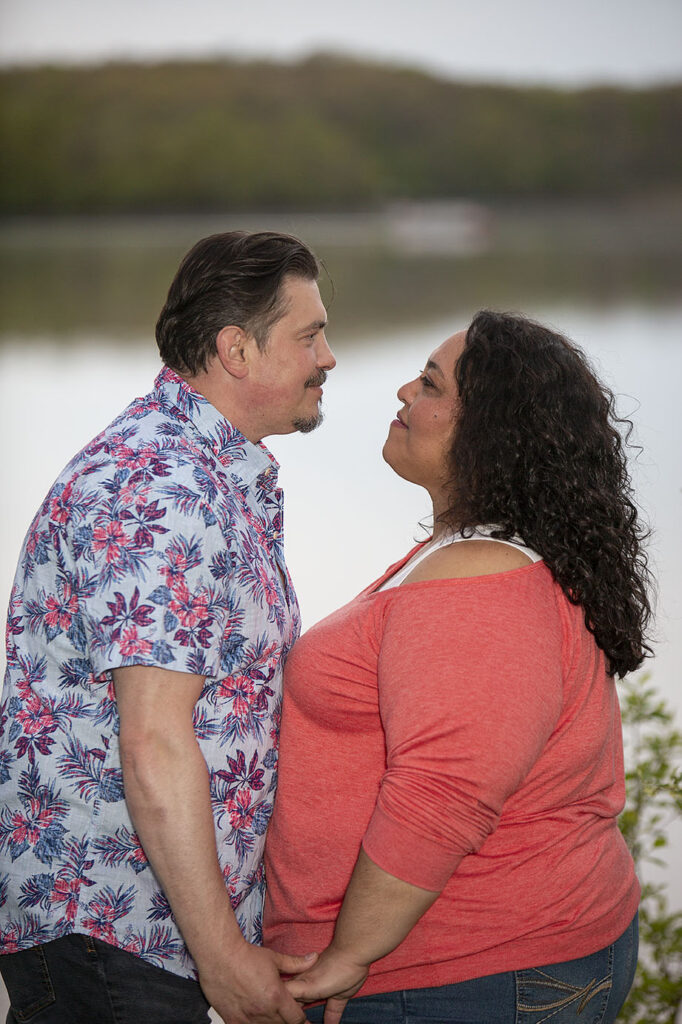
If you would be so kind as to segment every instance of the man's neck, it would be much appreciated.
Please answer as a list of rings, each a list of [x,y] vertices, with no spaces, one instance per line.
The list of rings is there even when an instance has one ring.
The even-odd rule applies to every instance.
[[[179,374],[187,383],[207,400],[223,416],[252,443],[258,443],[261,439],[256,430],[251,426],[248,411],[241,408],[242,404],[240,400],[241,396],[236,393],[236,388],[230,388],[229,381],[218,379],[216,374],[208,372],[201,372],[195,375]]]

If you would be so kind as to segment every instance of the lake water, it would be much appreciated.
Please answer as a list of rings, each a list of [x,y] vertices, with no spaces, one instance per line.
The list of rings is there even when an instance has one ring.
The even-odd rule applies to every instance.
[[[49,484],[70,457],[134,397],[147,391],[159,366],[152,326],[180,256],[198,236],[232,226],[271,227],[299,232],[322,253],[335,285],[328,335],[339,363],[326,385],[325,423],[312,435],[271,438],[268,443],[281,463],[286,496],[286,546],[307,626],[356,593],[422,535],[418,524],[429,513],[426,495],[392,475],[379,453],[397,407],[396,388],[416,373],[431,350],[482,306],[520,309],[557,327],[583,346],[618,397],[620,411],[633,419],[641,453],[632,465],[639,500],[654,530],[650,551],[659,581],[656,656],[650,667],[655,683],[682,720],[682,545],[680,527],[682,520],[682,293],[679,221],[656,210],[614,211],[495,211],[452,207],[439,211],[415,209],[379,216],[224,219],[6,225],[0,233],[0,423],[5,448],[0,467],[0,503],[4,528],[0,545],[0,592],[6,601],[24,533]],[[672,830],[671,864],[682,859],[680,828]],[[669,872],[673,901],[682,905],[682,884]]]

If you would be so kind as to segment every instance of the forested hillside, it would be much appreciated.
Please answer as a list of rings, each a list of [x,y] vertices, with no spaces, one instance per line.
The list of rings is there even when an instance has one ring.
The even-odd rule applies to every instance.
[[[442,81],[421,72],[319,55],[295,65],[258,62],[171,63],[151,66],[119,63],[90,68],[9,69],[0,73],[2,170],[0,209],[1,214],[229,210],[292,208],[364,208],[396,198],[580,198],[680,191],[682,176],[682,84],[638,90],[607,87],[575,91],[535,87],[518,88]]]

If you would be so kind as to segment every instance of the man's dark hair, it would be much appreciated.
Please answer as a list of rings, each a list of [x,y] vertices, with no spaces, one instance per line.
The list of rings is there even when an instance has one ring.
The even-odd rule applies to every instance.
[[[309,248],[295,237],[278,233],[233,231],[210,236],[199,241],[185,256],[170,287],[167,298],[156,325],[156,339],[163,362],[177,372],[194,374],[206,369],[210,358],[216,353],[216,336],[223,327],[234,324],[254,336],[260,349],[266,349],[269,330],[285,311],[281,293],[283,280],[288,275],[316,281],[319,274],[319,263]]]

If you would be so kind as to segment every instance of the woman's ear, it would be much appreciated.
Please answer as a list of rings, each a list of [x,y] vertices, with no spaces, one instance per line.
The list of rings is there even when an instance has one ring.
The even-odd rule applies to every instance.
[[[221,328],[216,337],[216,353],[221,364],[227,373],[238,379],[242,379],[248,375],[248,355],[251,339],[242,328],[231,325]]]

